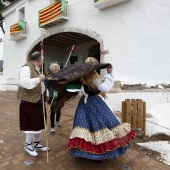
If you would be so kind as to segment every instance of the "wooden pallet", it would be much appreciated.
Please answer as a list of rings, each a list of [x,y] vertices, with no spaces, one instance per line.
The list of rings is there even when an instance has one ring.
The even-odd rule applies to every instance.
[[[126,100],[122,102],[122,123],[126,122],[131,124],[132,125],[132,129],[137,132],[138,135],[142,135],[142,139],[143,138],[145,137],[146,127],[146,102],[142,102],[144,101],[140,99],[124,99]]]

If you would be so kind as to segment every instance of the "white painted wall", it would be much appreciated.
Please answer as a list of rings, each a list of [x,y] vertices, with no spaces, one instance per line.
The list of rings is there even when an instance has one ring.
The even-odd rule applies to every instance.
[[[38,27],[38,11],[49,5],[49,1],[36,0],[28,2],[27,0],[17,2],[9,11],[13,8],[13,12],[9,15],[7,15],[7,11],[4,12],[6,23],[6,34],[4,38],[4,77],[9,78],[18,78],[18,70],[26,60],[27,51],[33,42],[41,36],[41,29],[46,33],[55,29],[66,27],[84,28],[95,32],[102,37],[104,44],[104,48],[109,50],[110,53],[104,57],[104,62],[111,62],[114,67],[114,74],[116,79],[122,81],[122,83],[129,84],[140,83],[153,84],[170,83],[170,74],[169,70],[170,64],[170,52],[169,48],[170,42],[170,0],[136,0],[130,0],[120,4],[103,10],[99,10],[93,6],[93,0],[88,0],[84,1],[78,0],[68,0],[68,14],[69,20],[58,25],[45,30]],[[9,27],[18,20],[16,10],[24,6],[25,6],[25,16],[27,23],[27,38],[17,42],[13,42],[9,40]],[[18,8],[16,4],[20,4]]]

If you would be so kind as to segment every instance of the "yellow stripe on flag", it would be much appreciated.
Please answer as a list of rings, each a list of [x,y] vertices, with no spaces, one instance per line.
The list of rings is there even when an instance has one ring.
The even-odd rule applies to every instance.
[[[17,33],[15,32],[20,32],[20,30],[17,22],[16,24],[15,24],[10,27],[10,34]]]
[[[61,11],[57,11],[59,12],[56,12],[53,14],[41,20],[41,22],[48,21],[52,20],[55,16],[56,17],[61,14]]]
[[[56,16],[58,17],[53,18],[53,20],[49,21],[51,22],[55,20],[60,17],[61,17],[62,13],[61,15]],[[48,24],[50,22],[48,21],[44,22],[43,22],[40,26]]]
[[[40,15],[42,16],[47,15],[49,15],[47,14],[55,10],[61,6],[61,3],[57,3],[51,8],[52,7],[48,7],[49,9],[44,11],[40,11]]]
[[[51,5],[48,7],[47,7],[39,12],[39,25],[42,26],[51,22],[60,17],[61,17],[62,13],[61,9],[62,5],[60,1],[56,2],[55,4]]]
[[[56,10],[52,11],[49,13],[43,16],[40,16],[40,20],[42,20],[47,18],[55,14],[57,13],[55,12],[59,13],[57,12],[61,12],[61,6],[60,8],[56,8]]]

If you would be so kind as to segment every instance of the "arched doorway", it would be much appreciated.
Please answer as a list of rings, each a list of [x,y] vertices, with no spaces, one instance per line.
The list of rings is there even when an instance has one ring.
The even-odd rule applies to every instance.
[[[58,61],[64,65],[72,48],[73,45],[78,46],[78,50],[73,51],[71,55],[71,56],[75,56],[79,57],[77,63],[83,63],[86,57],[94,55],[92,56],[96,58],[97,58],[100,63],[104,62],[104,57],[102,54],[102,58],[100,52],[104,51],[104,48],[103,41],[100,35],[99,35],[95,32],[91,30],[74,28],[72,27],[68,27],[70,28],[61,28],[50,31],[43,34],[44,49],[46,52],[44,59],[45,57],[45,63],[46,68],[47,68],[50,62]],[[40,43],[43,37],[39,37],[38,39],[33,42],[31,46],[28,50],[27,52],[27,56],[29,57],[31,53],[37,50],[40,51],[41,49]]]

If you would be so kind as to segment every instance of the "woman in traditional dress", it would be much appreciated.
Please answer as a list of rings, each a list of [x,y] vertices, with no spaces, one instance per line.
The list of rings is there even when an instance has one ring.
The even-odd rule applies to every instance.
[[[51,101],[52,103],[52,104],[56,101],[57,93],[53,87],[53,86],[50,85],[50,80],[51,80],[56,77],[55,76],[60,70],[60,65],[55,62],[56,63],[51,63],[49,68],[50,72],[50,73],[45,79],[45,84],[48,90],[48,95],[47,95],[49,98],[48,102],[51,106]],[[59,106],[58,105],[57,109],[51,108],[50,119],[51,127],[50,134],[53,135],[55,134],[55,125],[54,127],[55,119],[56,119],[56,126],[59,127],[61,126],[60,120],[61,112],[61,107]],[[55,116],[56,114],[56,117]]]
[[[88,159],[97,161],[106,159],[115,158],[124,154],[129,146],[130,141],[134,138],[136,134],[131,129],[131,125],[127,123],[120,124],[120,122],[101,97],[100,96],[101,94],[105,98],[105,92],[108,92],[113,86],[114,82],[114,78],[112,74],[112,65],[110,64],[107,69],[107,75],[103,78],[95,71],[85,77],[82,81],[83,85],[82,84],[81,92],[83,95],[78,104],[74,118],[73,129],[70,136],[70,141],[68,147],[72,152],[73,157],[82,157]],[[86,63],[97,64],[98,62],[94,57],[88,57],[85,62]]]

